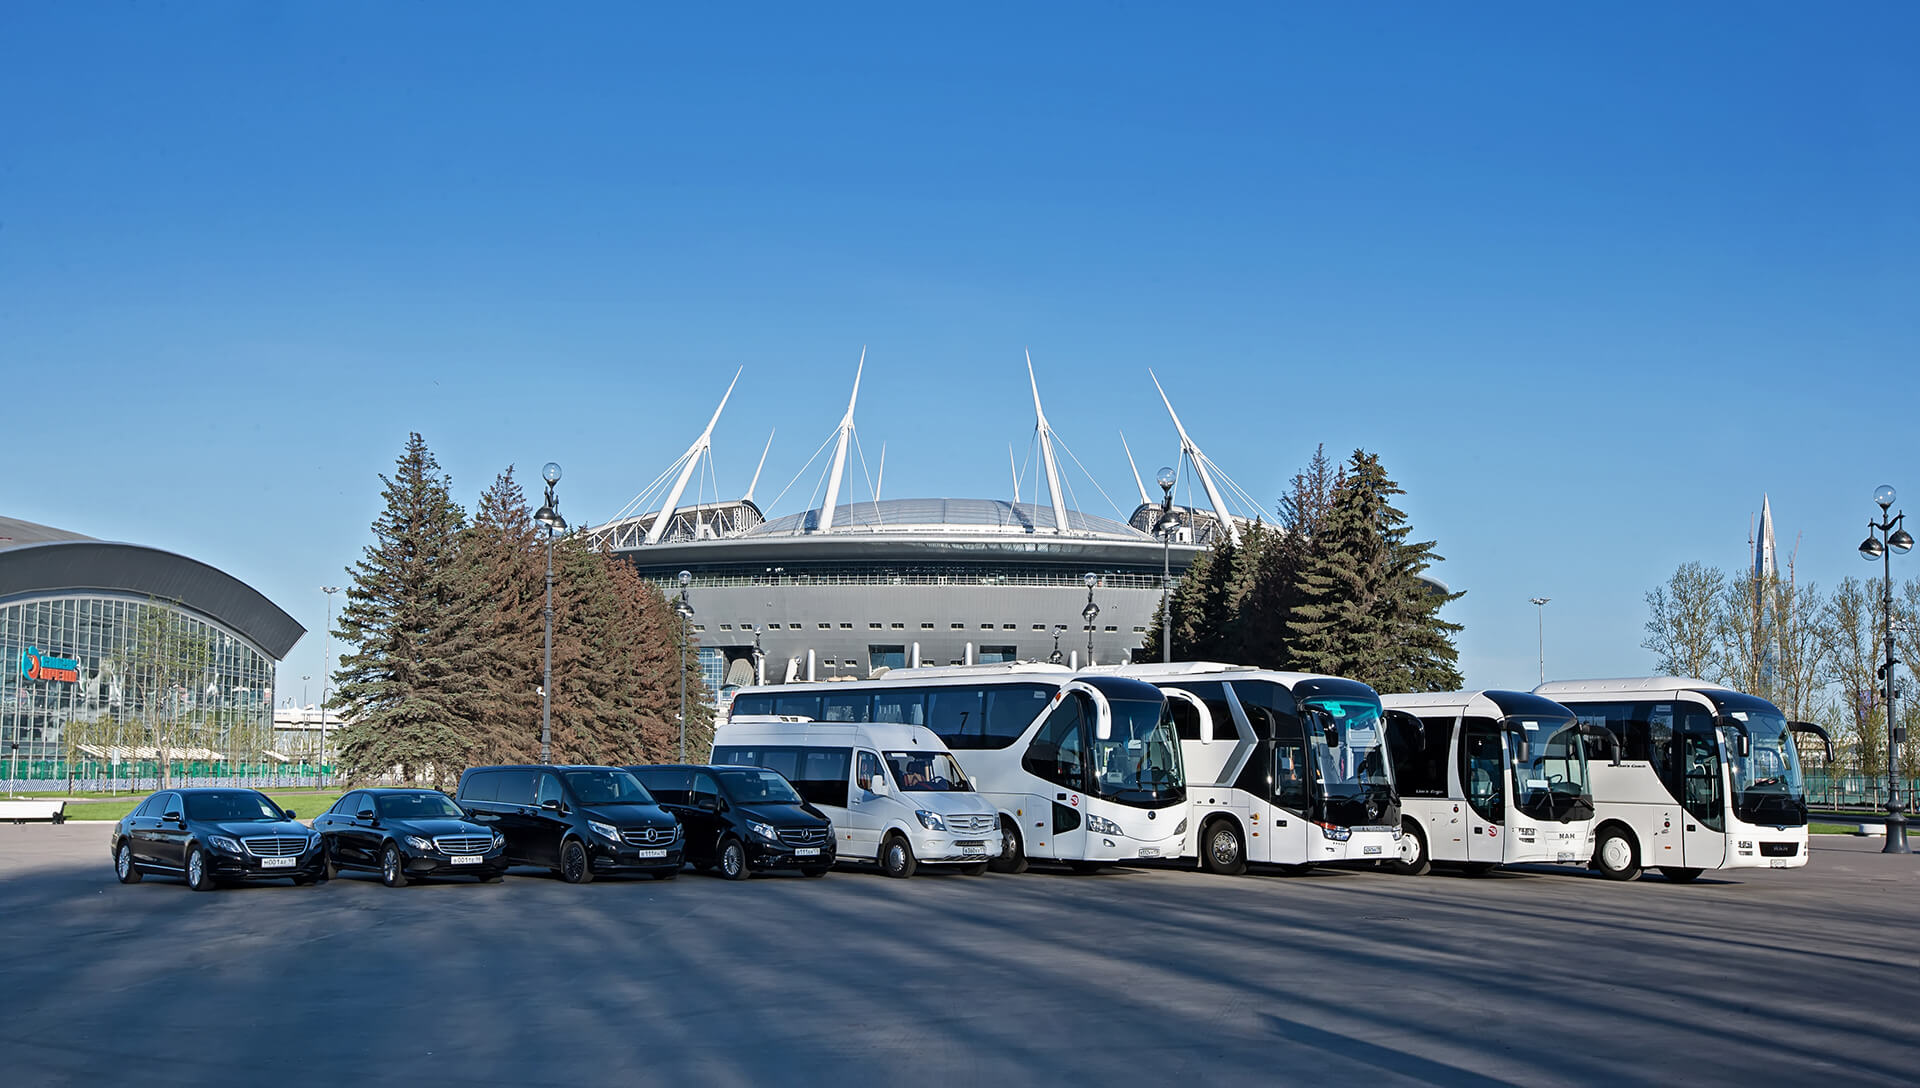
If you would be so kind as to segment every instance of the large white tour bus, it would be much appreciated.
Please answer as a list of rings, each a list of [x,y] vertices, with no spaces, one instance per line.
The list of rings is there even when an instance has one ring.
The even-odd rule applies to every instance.
[[[1250,863],[1279,865],[1297,873],[1321,862],[1389,860],[1399,855],[1400,805],[1382,731],[1380,698],[1370,686],[1348,679],[1205,662],[1108,666],[1082,672],[1149,680],[1165,693],[1186,768],[1191,826],[1197,831],[1188,854],[1212,872],[1237,875]]]
[[[1621,744],[1619,764],[1594,760],[1590,767],[1595,810],[1593,866],[1610,878],[1630,881],[1645,868],[1657,868],[1672,881],[1691,881],[1707,869],[1746,867],[1794,868],[1807,864],[1807,805],[1794,732],[1809,733],[1831,748],[1826,733],[1816,725],[1788,721],[1772,702],[1690,677],[1650,677],[1546,683],[1534,691],[1568,707],[1583,722],[1606,727]]]
[[[1572,710],[1541,696],[1523,692],[1489,690],[1468,692],[1388,694],[1381,699],[1387,710],[1405,712],[1389,721],[1389,745],[1402,804],[1403,834],[1394,870],[1415,875],[1427,873],[1433,862],[1464,864],[1471,872],[1506,864],[1547,862],[1585,865],[1592,855],[1594,804],[1587,753],[1590,742],[1608,753],[1616,748],[1610,732],[1580,722]]]
[[[734,695],[727,716],[781,715],[823,722],[887,722],[928,727],[948,746],[980,796],[1000,812],[1001,850],[992,867],[1001,872],[1023,872],[1030,858],[1056,860],[1085,871],[1128,860],[1180,857],[1186,843],[1186,792],[1180,754],[1159,689],[1140,681],[1111,675],[1077,675],[1064,667],[1031,663],[1003,664],[894,670],[871,679],[744,688]]]

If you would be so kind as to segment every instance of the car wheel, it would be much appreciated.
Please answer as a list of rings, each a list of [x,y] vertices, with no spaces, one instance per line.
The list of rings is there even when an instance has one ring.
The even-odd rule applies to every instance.
[[[569,839],[562,844],[560,874],[564,881],[571,884],[586,884],[594,880],[585,846],[578,839]]]
[[[748,867],[746,854],[743,844],[736,838],[730,836],[722,842],[718,857],[718,867],[721,874],[730,880],[745,880],[750,874]]]
[[[989,862],[977,862],[968,864],[959,867],[959,871],[964,875],[973,876],[977,876],[984,875],[988,870],[989,866]]]
[[[1681,867],[1660,867],[1659,872],[1668,880],[1675,883],[1690,883],[1698,879],[1702,874],[1703,870],[1699,868]]]
[[[408,880],[405,870],[403,858],[396,844],[388,842],[382,852],[381,873],[382,881],[388,888],[399,888],[407,886]]]
[[[1006,874],[1017,874],[1026,872],[1028,868],[1028,860],[1024,854],[1022,841],[1017,827],[1010,821],[1003,818],[1001,825],[1003,841],[999,855],[989,863],[993,871]]]
[[[140,882],[143,874],[134,863],[130,843],[122,842],[115,854],[115,869],[118,880],[124,884],[132,884]]]
[[[1237,824],[1231,819],[1221,818],[1210,823],[1202,838],[1204,860],[1208,871],[1220,875],[1239,875],[1244,873],[1247,864],[1244,846]]]
[[[203,851],[195,844],[189,850],[186,866],[186,878],[189,887],[196,891],[210,891],[214,889],[215,883]]]
[[[1640,869],[1637,848],[1633,840],[1618,827],[1609,827],[1600,833],[1595,848],[1594,860],[1603,876],[1615,881],[1631,881],[1639,875]]]
[[[1405,823],[1399,846],[1399,857],[1388,864],[1392,871],[1402,875],[1416,876],[1425,875],[1431,871],[1431,861],[1423,834],[1415,823],[1410,820]]]
[[[824,866],[816,866],[814,867],[807,867],[800,870],[803,876],[810,878],[817,878],[825,876],[831,867]]]
[[[882,870],[887,876],[902,879],[911,877],[917,869],[917,862],[908,843],[904,837],[896,833],[889,836],[882,844],[880,861]]]

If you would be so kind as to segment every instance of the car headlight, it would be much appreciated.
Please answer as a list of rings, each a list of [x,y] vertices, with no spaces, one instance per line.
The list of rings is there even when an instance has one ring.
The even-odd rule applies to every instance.
[[[749,821],[748,826],[751,833],[770,843],[778,843],[778,837],[776,829],[769,824]]]
[[[1088,814],[1086,818],[1087,826],[1091,833],[1110,836],[1119,836],[1124,834],[1119,825],[1115,822],[1096,815]]]
[[[404,839],[408,846],[417,851],[433,851],[433,845],[429,839],[408,834]]]
[[[492,831],[492,842],[494,847],[497,848],[504,846],[505,841],[504,835],[496,829]]]
[[[619,842],[619,831],[612,825],[589,819],[588,824],[591,831],[611,841]]]
[[[1174,835],[1183,835],[1187,830],[1188,823],[1186,819],[1182,818],[1179,822],[1174,830]]]
[[[925,829],[943,832],[947,830],[946,824],[940,815],[927,810],[918,810],[915,815]]]
[[[222,835],[212,835],[208,837],[208,844],[219,851],[237,855],[243,853],[242,848],[238,842],[232,838]]]
[[[1334,841],[1344,842],[1349,840],[1352,833],[1350,828],[1342,827],[1325,823],[1318,823],[1324,837]]]

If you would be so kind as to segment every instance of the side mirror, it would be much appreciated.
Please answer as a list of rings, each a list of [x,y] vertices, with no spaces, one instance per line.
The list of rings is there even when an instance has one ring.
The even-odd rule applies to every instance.
[[[557,799],[550,798],[540,802],[539,807],[543,810],[559,813],[562,809],[561,802]]]
[[[181,814],[177,811],[169,811],[162,816],[164,820],[175,822],[181,822]]]
[[[357,814],[357,818],[363,820],[371,821],[376,819],[376,811],[370,808],[361,810]]]
[[[1324,727],[1325,741],[1330,748],[1338,748],[1341,744],[1341,735],[1338,725],[1329,724]]]
[[[1734,732],[1738,739],[1735,746],[1738,754],[1743,759],[1749,757],[1751,753],[1751,739],[1745,724],[1737,719],[1729,717],[1716,717],[1714,721],[1716,725],[1730,729]]]
[[[889,794],[889,787],[884,772],[873,776],[868,787],[869,791],[878,796],[883,796]]]
[[[698,801],[697,805],[700,809],[716,812],[720,810],[720,802],[718,796],[702,796]]]
[[[1805,733],[1819,738],[1824,746],[1827,760],[1830,764],[1835,759],[1833,746],[1830,736],[1824,728],[1816,724],[1808,722],[1789,722],[1788,726],[1789,730],[1796,733]]]

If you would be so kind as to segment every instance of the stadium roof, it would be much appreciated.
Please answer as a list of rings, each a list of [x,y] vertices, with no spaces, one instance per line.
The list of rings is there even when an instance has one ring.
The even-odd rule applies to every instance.
[[[1057,534],[1054,511],[1034,504],[971,498],[908,498],[838,505],[831,520],[834,533],[873,532],[898,533],[933,532],[965,534]],[[1125,523],[1072,510],[1066,510],[1069,534],[1082,534],[1120,540],[1154,542],[1155,538]],[[749,537],[797,536],[815,532],[822,512],[818,508],[768,521],[744,534]]]

